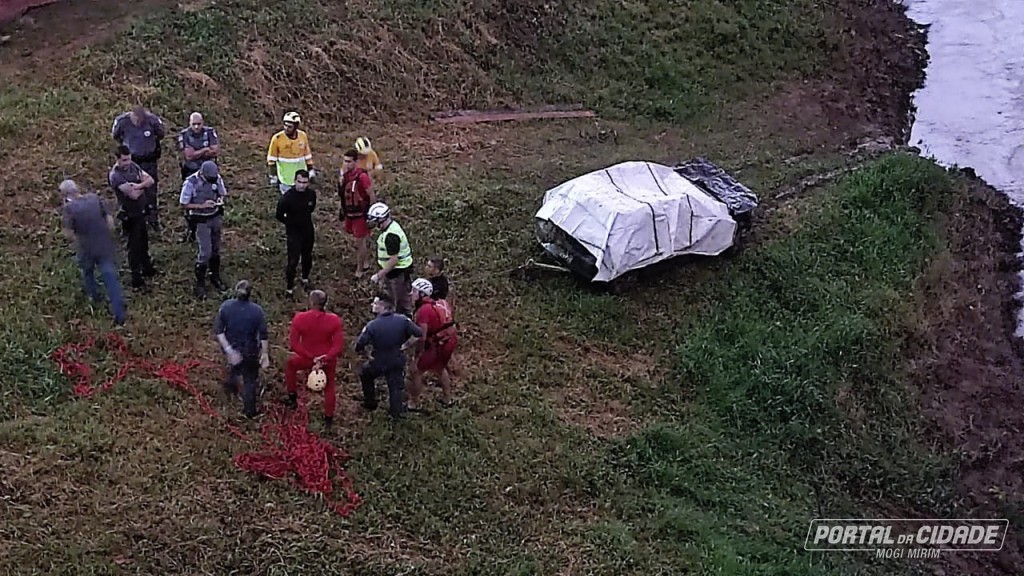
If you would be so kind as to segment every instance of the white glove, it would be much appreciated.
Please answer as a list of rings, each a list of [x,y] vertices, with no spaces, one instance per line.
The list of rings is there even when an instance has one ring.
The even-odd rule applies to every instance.
[[[260,360],[260,364],[261,368],[266,369],[270,366],[270,362],[269,358],[267,354],[262,354]]]
[[[279,185],[279,181],[277,177],[278,176],[270,176],[269,179],[269,184],[271,187],[275,187]]]
[[[370,279],[371,283],[377,284],[380,280],[380,274],[378,273],[374,273],[371,277]]]
[[[314,179],[316,177],[316,173],[315,169],[310,168],[308,172],[309,176],[310,179]]]
[[[242,362],[242,355],[232,348],[228,348],[225,352],[230,365],[235,366]]]

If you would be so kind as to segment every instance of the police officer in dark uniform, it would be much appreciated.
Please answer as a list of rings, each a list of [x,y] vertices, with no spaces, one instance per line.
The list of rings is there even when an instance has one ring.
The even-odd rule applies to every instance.
[[[118,217],[122,224],[123,234],[126,239],[129,268],[131,272],[131,285],[133,289],[142,290],[146,288],[145,278],[155,277],[159,272],[154,268],[149,252],[149,241],[146,220],[149,207],[144,191],[153,186],[154,179],[132,160],[132,156],[127,146],[120,145],[115,154],[117,160],[108,175],[108,182],[114,192],[120,206]]]
[[[191,175],[197,172],[204,161],[209,160],[216,162],[220,151],[219,138],[215,129],[204,124],[204,119],[201,113],[195,111],[190,115],[188,127],[180,131],[177,138],[178,148],[183,156],[181,163],[181,178],[183,182]],[[195,240],[196,223],[190,219],[188,211],[185,211],[185,219],[188,227],[180,242],[189,242]]]
[[[141,106],[137,106],[132,111],[119,114],[113,122],[111,135],[114,140],[129,149],[133,161],[152,178],[152,184],[145,190],[145,201],[147,205],[147,221],[154,231],[160,231],[158,212],[158,162],[161,155],[161,140],[166,136],[163,120]]]
[[[373,302],[373,311],[377,316],[366,325],[358,336],[354,347],[356,352],[367,359],[358,372],[363,389],[362,402],[364,409],[372,411],[377,408],[375,382],[377,378],[384,377],[388,388],[389,413],[393,420],[404,418],[407,408],[404,397],[404,385],[406,369],[406,360],[405,352],[417,339],[425,336],[421,328],[406,316],[394,313],[396,304],[388,295],[379,295]],[[367,353],[366,347],[372,347],[372,356]]]
[[[198,246],[197,260],[195,266],[195,296],[200,299],[206,298],[206,278],[208,273],[212,284],[217,291],[224,291],[226,286],[220,276],[221,252],[221,230],[224,200],[228,194],[215,162],[208,160],[202,163],[199,171],[189,176],[183,184],[179,202],[190,214],[190,218],[196,222],[196,235]]]

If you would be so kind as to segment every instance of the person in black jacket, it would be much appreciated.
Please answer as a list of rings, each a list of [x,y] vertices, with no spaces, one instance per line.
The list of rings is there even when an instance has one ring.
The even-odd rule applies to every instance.
[[[296,172],[294,185],[281,196],[277,204],[276,219],[284,224],[287,238],[287,264],[285,274],[287,297],[293,296],[296,270],[301,260],[301,281],[305,290],[311,290],[309,278],[312,266],[312,258],[315,236],[312,215],[317,203],[316,191],[309,187],[309,173],[305,169]]]

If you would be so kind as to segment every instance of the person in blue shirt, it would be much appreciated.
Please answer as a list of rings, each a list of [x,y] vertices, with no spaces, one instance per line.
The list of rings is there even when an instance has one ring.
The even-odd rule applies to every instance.
[[[114,228],[113,216],[96,193],[82,193],[76,183],[70,179],[60,183],[59,190],[66,200],[63,209],[63,224],[65,235],[76,243],[76,255],[81,274],[83,288],[86,294],[91,300],[97,303],[101,301],[94,273],[99,272],[110,301],[111,310],[116,325],[121,326],[126,322],[125,304],[115,261],[116,247],[112,232]]]
[[[268,331],[265,313],[261,306],[251,301],[254,286],[249,280],[240,280],[235,287],[234,298],[225,301],[220,307],[215,319],[214,332],[230,367],[227,379],[224,383],[225,392],[231,397],[238,394],[238,378],[243,380],[242,396],[243,404],[243,414],[251,419],[258,415],[257,402],[260,368],[267,369],[269,365]]]
[[[360,370],[359,375],[363,390],[362,403],[365,409],[372,411],[377,407],[375,380],[380,377],[384,377],[387,383],[389,400],[389,413],[394,420],[404,417],[406,409],[404,398],[404,387],[406,364],[405,351],[419,338],[424,336],[423,331],[405,315],[395,314],[395,303],[388,295],[381,295],[375,298],[372,309],[377,316],[365,326],[355,342],[355,352],[367,359]],[[372,347],[372,355],[367,354],[367,346]]]

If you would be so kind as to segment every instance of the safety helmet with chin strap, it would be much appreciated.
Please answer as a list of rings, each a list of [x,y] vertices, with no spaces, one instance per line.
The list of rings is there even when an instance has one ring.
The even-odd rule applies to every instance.
[[[307,379],[307,387],[312,391],[319,392],[325,389],[327,382],[327,376],[323,369],[316,369],[309,372]]]
[[[285,114],[283,118],[283,123],[292,123],[297,125],[301,123],[300,115],[296,112],[292,111]]]
[[[354,144],[355,149],[358,154],[367,154],[372,151],[372,147],[371,142],[368,138],[364,137],[359,137]]]
[[[389,207],[385,204],[381,202],[377,202],[369,207],[367,214],[367,221],[371,223],[375,223],[383,221],[390,217],[391,213]]]
[[[422,278],[418,278],[412,282],[412,288],[417,291],[423,295],[428,297],[432,295],[433,288],[433,284],[428,279]]]

